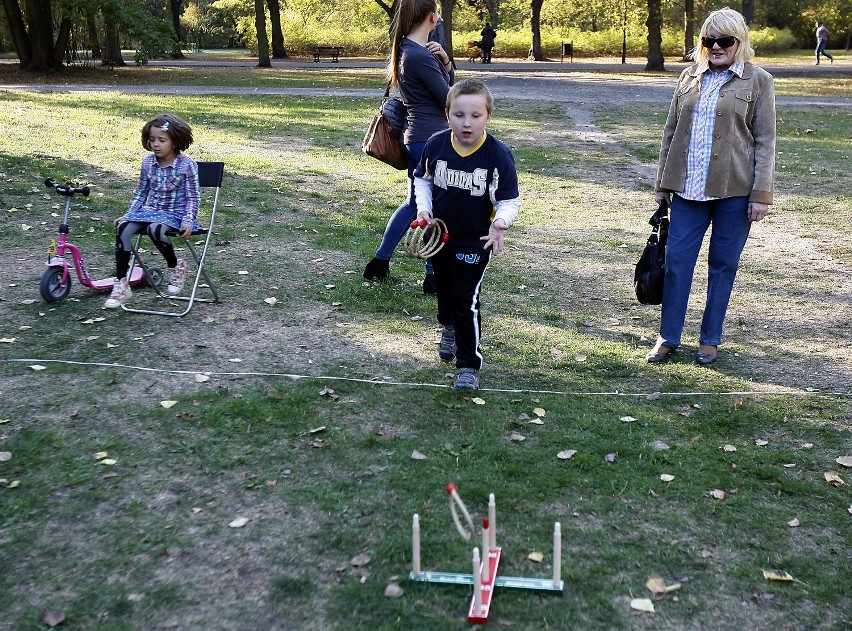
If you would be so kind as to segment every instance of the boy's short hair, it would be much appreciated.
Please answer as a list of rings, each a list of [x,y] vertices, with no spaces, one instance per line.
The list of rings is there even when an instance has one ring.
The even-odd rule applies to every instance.
[[[462,95],[480,95],[484,96],[486,103],[486,107],[489,117],[492,113],[493,107],[493,97],[485,82],[479,79],[466,79],[457,83],[451,87],[447,95],[446,104],[446,110],[449,111],[455,98]]]
[[[143,127],[141,133],[141,141],[144,148],[150,151],[150,142],[151,128],[154,127],[160,128],[168,134],[177,152],[185,151],[194,141],[190,125],[177,116],[172,114],[163,113],[158,115],[146,123]]]

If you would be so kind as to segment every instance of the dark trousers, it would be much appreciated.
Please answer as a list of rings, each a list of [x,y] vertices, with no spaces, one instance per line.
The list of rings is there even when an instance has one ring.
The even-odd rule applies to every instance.
[[[177,264],[177,258],[170,239],[165,233],[172,228],[167,225],[159,223],[137,222],[123,221],[116,227],[116,278],[121,279],[127,276],[131,256],[133,235],[146,233],[163,256],[169,268],[173,269]]]
[[[437,289],[438,320],[441,325],[454,327],[457,348],[456,359],[456,368],[473,368],[479,370],[482,366],[482,356],[480,346],[480,289],[484,274],[491,257],[491,250],[483,251],[480,246],[475,246],[470,253],[457,253],[446,246],[432,258]]]

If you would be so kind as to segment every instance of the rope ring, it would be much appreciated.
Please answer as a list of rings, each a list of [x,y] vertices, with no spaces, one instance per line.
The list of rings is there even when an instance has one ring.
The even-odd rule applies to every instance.
[[[445,223],[440,219],[434,219],[432,225],[427,229],[428,222],[424,219],[412,221],[403,239],[404,248],[411,256],[421,259],[427,259],[438,253],[449,240],[449,234]]]
[[[447,484],[447,492],[450,497],[450,508],[453,521],[459,533],[465,541],[470,541],[474,531],[474,527],[472,519],[457,491],[457,486],[453,483]],[[461,523],[456,508],[456,504],[461,511],[465,519],[467,528]]]

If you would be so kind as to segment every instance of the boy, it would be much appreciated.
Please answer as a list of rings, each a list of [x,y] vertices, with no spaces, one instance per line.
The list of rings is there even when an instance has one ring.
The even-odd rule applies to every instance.
[[[438,322],[444,326],[439,347],[439,358],[448,363],[456,358],[457,375],[454,390],[478,389],[481,366],[479,293],[483,275],[492,255],[501,253],[504,246],[504,234],[518,216],[520,204],[515,163],[508,147],[485,131],[486,124],[491,120],[493,96],[481,80],[469,79],[456,84],[448,93],[446,111],[450,128],[435,134],[428,140],[420,162],[414,173],[418,219],[424,219],[431,224],[434,218],[442,219],[447,226],[449,240],[441,251],[432,258],[437,286]]]

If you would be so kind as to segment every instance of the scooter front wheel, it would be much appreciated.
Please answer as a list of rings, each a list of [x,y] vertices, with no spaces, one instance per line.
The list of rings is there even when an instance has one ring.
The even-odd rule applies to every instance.
[[[57,266],[50,266],[44,273],[41,279],[40,286],[40,293],[44,300],[49,303],[62,301],[69,295],[71,287],[71,277],[69,273],[64,283],[62,279],[65,274],[65,267]]]

